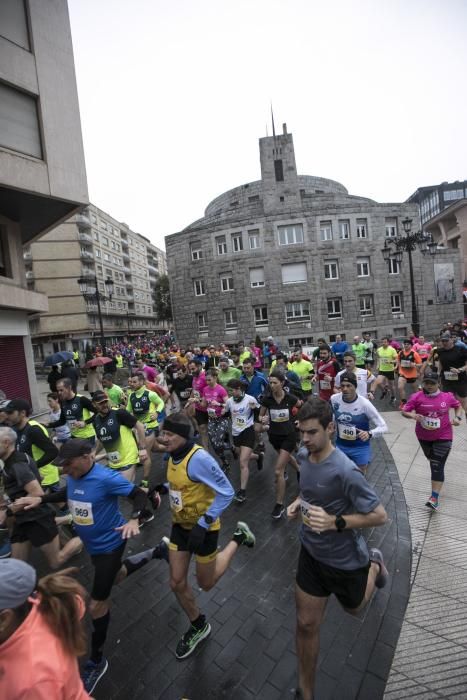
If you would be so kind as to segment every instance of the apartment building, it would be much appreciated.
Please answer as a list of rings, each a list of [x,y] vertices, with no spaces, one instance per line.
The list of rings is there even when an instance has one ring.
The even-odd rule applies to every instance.
[[[174,321],[177,337],[182,343],[235,342],[272,335],[284,347],[315,344],[320,335],[333,340],[338,333],[348,339],[367,330],[376,338],[389,333],[395,336],[406,336],[412,323],[409,260],[384,259],[382,249],[386,242],[404,235],[403,219],[410,218],[414,232],[420,227],[417,203],[379,203],[369,198],[350,194],[342,184],[326,178],[298,174],[292,136],[283,124],[283,133],[259,139],[261,179],[241,185],[215,198],[206,208],[204,217],[165,239]],[[412,255],[416,302],[422,331],[428,334],[437,332],[446,319],[458,319],[462,313],[461,296],[455,292],[461,276],[458,250],[440,249],[435,256],[424,256],[417,248]]]
[[[33,244],[43,233],[69,217],[88,201],[87,186],[67,0],[1,0],[0,5],[0,389],[7,397],[20,396],[32,401],[34,407],[38,406],[33,356],[28,322],[32,314],[47,312],[48,304],[46,295],[28,285],[22,254],[23,246]]]
[[[106,341],[110,343],[144,334],[159,333],[164,328],[156,319],[154,311],[154,290],[159,275],[167,272],[165,253],[150,242],[148,238],[131,230],[127,224],[118,221],[94,205],[90,205],[49,232],[24,250],[27,282],[30,288],[48,295],[49,310],[30,321],[35,359],[40,360],[49,353],[59,350],[84,350],[88,344],[95,345],[100,343],[100,326],[96,296],[83,295],[77,280],[87,278],[90,288],[97,280],[97,287],[101,296],[101,313]],[[109,291],[108,279],[112,281],[112,293],[110,298]]]

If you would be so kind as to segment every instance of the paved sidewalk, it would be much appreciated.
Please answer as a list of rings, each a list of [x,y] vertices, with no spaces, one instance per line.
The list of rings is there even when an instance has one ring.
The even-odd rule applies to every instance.
[[[454,430],[454,444],[446,466],[446,482],[440,500],[440,511],[430,511],[424,504],[431,493],[429,465],[420,448],[414,434],[414,422],[403,418],[398,412],[384,413],[390,431],[385,437],[398,469],[408,508],[413,550],[411,581],[411,594],[384,697],[385,700],[398,700],[404,698],[423,700],[435,698],[467,698],[467,427],[465,422]]]

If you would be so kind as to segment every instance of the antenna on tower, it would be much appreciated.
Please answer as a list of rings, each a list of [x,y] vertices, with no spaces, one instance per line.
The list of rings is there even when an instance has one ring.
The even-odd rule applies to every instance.
[[[276,135],[275,130],[274,117],[273,113],[272,100],[271,102],[271,109],[272,127],[273,136],[275,139]]]

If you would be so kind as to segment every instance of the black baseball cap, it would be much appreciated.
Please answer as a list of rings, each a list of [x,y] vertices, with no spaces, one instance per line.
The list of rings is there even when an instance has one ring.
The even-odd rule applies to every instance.
[[[28,415],[31,410],[31,405],[27,400],[20,398],[16,399],[13,399],[9,401],[3,411],[7,413],[11,413],[15,411],[26,411]]]
[[[437,383],[439,380],[439,376],[437,372],[433,370],[429,369],[427,369],[424,374],[422,380],[423,382],[428,381],[428,382]]]
[[[102,402],[107,400],[108,402],[109,398],[108,395],[103,391],[99,390],[95,392],[94,393],[92,397],[92,401],[97,403]]]
[[[350,383],[355,387],[357,387],[357,381],[356,377],[353,373],[349,372],[346,372],[341,375],[340,381],[342,385],[343,381]]]
[[[441,334],[440,339],[443,340],[447,340],[451,339],[452,335],[448,332],[445,333]]]
[[[91,453],[93,449],[91,443],[84,439],[76,438],[72,438],[63,444],[57,457],[53,461],[52,463],[57,466],[62,466],[73,459]]]

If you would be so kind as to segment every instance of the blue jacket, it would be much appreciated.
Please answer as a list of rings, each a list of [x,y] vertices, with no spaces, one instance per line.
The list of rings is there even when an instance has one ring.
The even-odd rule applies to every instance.
[[[246,392],[248,395],[252,396],[257,399],[261,396],[268,384],[266,377],[261,373],[254,369],[254,373],[250,380],[243,372],[239,379],[244,382],[248,385]]]

